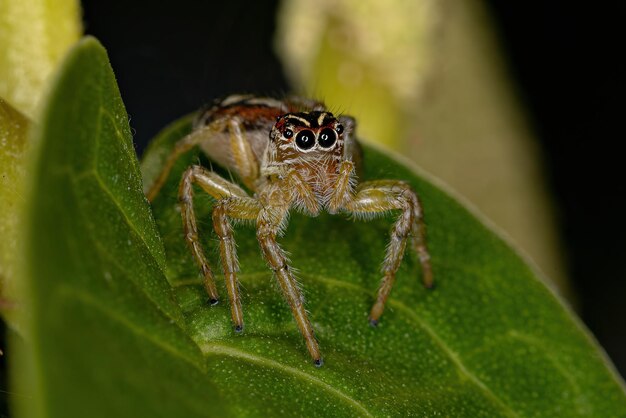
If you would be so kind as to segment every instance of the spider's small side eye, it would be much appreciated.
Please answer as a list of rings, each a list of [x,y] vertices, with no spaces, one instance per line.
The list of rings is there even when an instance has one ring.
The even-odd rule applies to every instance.
[[[336,127],[336,132],[340,135],[344,132],[344,128],[342,124],[338,124]]]
[[[284,132],[284,137],[287,138],[291,138],[293,135],[293,131],[290,129],[286,129]]]
[[[312,148],[315,144],[315,137],[312,131],[308,130],[303,130],[298,133],[295,140],[297,147],[303,150],[307,150]]]
[[[319,136],[319,142],[320,146],[324,148],[328,148],[332,147],[335,143],[337,138],[337,135],[334,130],[333,130],[329,128],[324,128],[321,132]]]

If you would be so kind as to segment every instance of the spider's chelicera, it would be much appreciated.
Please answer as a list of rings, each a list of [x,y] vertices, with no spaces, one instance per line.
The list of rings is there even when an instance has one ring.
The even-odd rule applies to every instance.
[[[322,210],[332,213],[343,212],[359,218],[369,218],[395,210],[401,211],[393,227],[383,266],[383,276],[375,302],[369,314],[370,325],[377,325],[392,287],[407,244],[411,243],[422,265],[424,286],[431,287],[433,283],[429,254],[426,245],[422,209],[418,197],[407,183],[399,180],[377,180],[358,183],[356,174],[361,163],[361,150],[355,135],[355,120],[348,116],[335,117],[319,102],[301,98],[276,99],[235,95],[217,101],[197,116],[192,133],[178,141],[147,195],[150,202],[157,196],[177,158],[195,146],[200,146],[209,158],[236,174],[253,195],[240,186],[199,165],[188,167],[180,181],[179,196],[186,241],[204,277],[205,287],[212,305],[219,300],[213,274],[199,239],[193,200],[193,184],[198,185],[216,200],[212,214],[214,229],[220,240],[220,255],[230,302],[231,314],[235,331],[242,332],[244,324],[237,275],[239,270],[231,220],[249,220],[256,224],[258,242],[264,257],[279,283],[315,364],[322,365],[322,357],[297,284],[284,251],[276,241],[285,227],[289,210],[295,209],[314,217]]]

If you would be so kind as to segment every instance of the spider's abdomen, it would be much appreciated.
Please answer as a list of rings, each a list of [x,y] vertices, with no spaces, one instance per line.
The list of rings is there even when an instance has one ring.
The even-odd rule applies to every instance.
[[[204,110],[199,113],[194,122],[194,130],[200,129],[221,120],[239,120],[242,132],[253,153],[258,165],[261,161],[269,140],[268,134],[277,118],[286,112],[287,108],[283,102],[275,99],[235,95],[218,100]],[[230,134],[228,124],[223,124],[221,131],[210,136],[201,144],[201,148],[208,157],[220,165],[234,172],[239,175],[236,153],[230,140]]]

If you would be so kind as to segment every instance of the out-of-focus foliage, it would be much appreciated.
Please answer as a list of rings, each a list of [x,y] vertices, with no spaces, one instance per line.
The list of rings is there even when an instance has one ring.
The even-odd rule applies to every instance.
[[[565,295],[569,294],[564,274],[549,201],[533,136],[506,73],[490,21],[481,1],[407,1],[343,0],[337,1],[291,0],[282,2],[276,46],[277,53],[297,87],[312,96],[326,100],[332,109],[352,114],[358,118],[361,135],[370,140],[391,145],[466,196],[528,253]]]
[[[406,119],[422,94],[433,64],[436,31],[441,11],[440,2],[431,0],[382,2],[350,0],[332,1],[296,0],[283,2],[276,40],[276,48],[294,85],[307,95],[322,99],[336,112],[347,111],[359,118],[360,130],[367,137],[398,148],[407,134]]]
[[[31,118],[35,118],[36,107],[43,93],[46,81],[69,47],[78,40],[82,30],[80,19],[80,8],[78,0],[0,0],[0,97],[8,102],[16,109]]]
[[[430,292],[420,285],[419,261],[409,255],[405,258],[381,325],[375,330],[368,325],[367,313],[374,296],[391,219],[354,223],[339,216],[306,217],[295,213],[282,241],[299,273],[326,362],[321,369],[313,367],[291,315],[259,253],[253,228],[237,228],[243,295],[247,328],[243,335],[233,333],[227,302],[210,308],[198,272],[185,247],[176,200],[178,178],[185,165],[199,160],[194,151],[180,161],[153,205],[160,237],[144,196],[127,116],[104,50],[94,39],[85,39],[69,55],[52,88],[34,137],[32,184],[26,211],[24,280],[28,285],[30,320],[25,338],[33,351],[21,353],[23,363],[13,362],[14,391],[30,397],[17,398],[16,418],[181,417],[234,416],[504,416],[626,416],[626,395],[595,342],[515,252],[456,201],[412,170],[371,147],[365,147],[366,179],[395,178],[406,180],[418,191],[424,203],[437,288]],[[145,173],[152,173],[175,141],[189,131],[189,118],[170,126],[155,140],[144,162]],[[216,248],[210,233],[210,199],[196,198],[206,248]],[[217,265],[214,251],[208,251],[212,264]]]

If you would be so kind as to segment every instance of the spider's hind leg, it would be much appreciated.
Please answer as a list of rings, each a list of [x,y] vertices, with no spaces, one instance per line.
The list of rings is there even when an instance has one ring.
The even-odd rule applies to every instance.
[[[226,128],[226,120],[217,120],[211,124],[194,130],[189,134],[177,141],[173,148],[168,155],[158,176],[150,186],[146,193],[147,199],[151,202],[156,198],[167,179],[176,161],[185,153],[189,151],[195,146],[200,144],[212,135],[215,135],[222,131]]]
[[[209,295],[211,304],[217,303],[218,296],[213,273],[210,267],[199,239],[195,213],[193,206],[193,184],[197,183],[200,187],[218,201],[213,210],[213,224],[220,241],[220,251],[221,261],[231,305],[231,315],[235,331],[243,331],[243,315],[237,277],[238,267],[236,248],[229,218],[233,219],[252,220],[256,219],[260,209],[258,202],[247,195],[241,187],[224,179],[217,174],[201,166],[192,166],[186,170],[180,183],[179,194],[185,237],[194,257],[204,276],[204,283],[206,290]]]
[[[154,201],[167,179],[176,161],[185,153],[189,151],[194,147],[214,140],[210,147],[216,155],[209,155],[215,158],[218,163],[233,170],[242,180],[249,189],[253,190],[258,176],[258,161],[247,138],[241,119],[236,117],[226,117],[212,121],[208,125],[197,127],[189,134],[178,141],[166,159],[160,173],[150,187],[146,194],[149,201]],[[228,134],[228,140],[221,140],[219,136]]]

